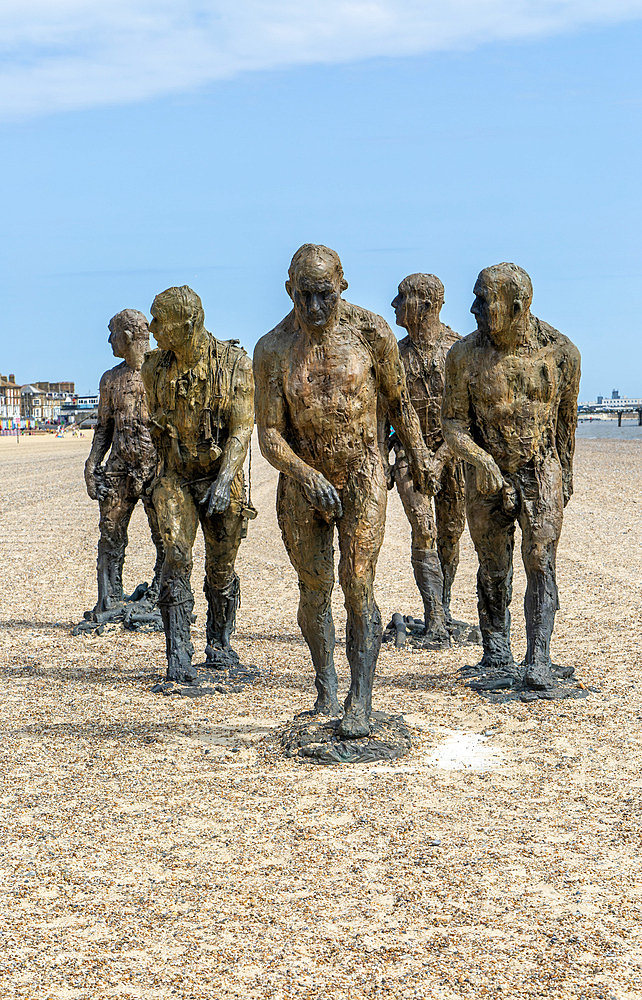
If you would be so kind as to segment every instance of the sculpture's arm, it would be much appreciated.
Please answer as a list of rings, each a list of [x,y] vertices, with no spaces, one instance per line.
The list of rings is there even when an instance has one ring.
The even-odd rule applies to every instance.
[[[394,483],[390,464],[391,436],[391,427],[386,405],[379,393],[377,411],[377,433],[379,450],[381,454],[382,461],[388,489],[392,489]]]
[[[229,508],[232,482],[242,466],[246,456],[254,422],[254,382],[251,361],[245,356],[238,361],[235,373],[236,377],[231,389],[232,396],[229,423],[229,435],[223,451],[221,464],[217,477],[207,492],[201,503],[208,503],[208,515],[214,512],[221,512]]]
[[[502,473],[492,456],[475,442],[470,431],[470,400],[468,390],[468,372],[460,357],[464,350],[457,345],[451,349],[446,358],[444,394],[442,404],[442,426],[445,442],[456,457],[474,466],[476,470],[476,489],[483,494],[492,494],[498,492],[504,485]]]
[[[104,458],[111,446],[114,430],[114,417],[108,385],[104,375],[100,382],[97,422],[90,452],[84,467],[84,475],[88,494],[92,500],[101,499],[101,495],[104,491],[104,485],[100,481],[100,477],[97,473]]]
[[[342,516],[342,505],[337,491],[327,479],[300,458],[286,441],[287,425],[287,406],[284,394],[279,364],[259,342],[254,355],[254,372],[256,384],[256,419],[259,443],[262,454],[270,464],[280,472],[291,477],[300,483],[309,501],[327,520]]]
[[[416,490],[428,496],[436,491],[436,475],[431,453],[425,445],[418,416],[412,404],[406,383],[405,370],[398,351],[397,342],[392,331],[385,322],[380,321],[377,356],[380,394],[387,408],[390,422],[403,448],[409,463],[409,468]]]
[[[564,505],[565,507],[573,493],[573,461],[575,445],[575,433],[577,425],[577,404],[581,370],[580,353],[574,347],[569,356],[565,380],[561,395],[556,428],[556,445],[562,469]]]

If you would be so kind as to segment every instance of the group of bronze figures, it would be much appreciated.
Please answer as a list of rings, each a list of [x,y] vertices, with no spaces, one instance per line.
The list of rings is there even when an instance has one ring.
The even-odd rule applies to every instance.
[[[129,519],[139,498],[144,504],[157,554],[154,578],[145,599],[160,608],[166,639],[167,679],[188,683],[198,681],[190,635],[194,600],[191,587],[192,551],[199,522],[205,539],[206,669],[226,668],[239,661],[230,644],[241,595],[234,559],[255,511],[246,494],[243,467],[255,421],[262,455],[280,472],[276,503],[283,540],[300,584],[299,624],[308,645],[316,673],[316,713],[342,718],[336,732],[345,739],[369,734],[373,682],[383,626],[372,588],[383,536],[388,488],[397,488],[412,529],[411,565],[424,605],[424,633],[430,644],[449,645],[451,594],[466,517],[479,560],[477,587],[483,670],[506,673],[534,692],[555,687],[549,647],[558,601],[554,567],[564,508],[570,497],[580,369],[579,352],[565,336],[530,313],[532,286],[526,271],[508,262],[483,269],[474,287],[475,332],[462,338],[439,320],[445,288],[433,274],[413,274],[403,280],[391,305],[408,336],[398,342],[384,318],[342,299],[347,286],[338,254],[324,246],[307,244],[294,253],[286,285],[294,309],[255,346],[254,365],[236,341],[218,341],[205,328],[202,301],[188,286],[167,289],[154,299],[150,326],[142,313],[127,309],[110,320],[110,342],[115,356],[125,360],[101,379],[98,422],[85,474],[89,495],[100,503],[97,615],[124,603],[122,575]],[[520,524],[527,585],[525,601],[527,648],[524,664],[514,664],[509,641],[515,522]],[[352,679],[343,709],[338,700],[332,609],[335,526],[340,549],[339,576],[347,612],[346,651]],[[159,347],[149,352],[150,330]]]

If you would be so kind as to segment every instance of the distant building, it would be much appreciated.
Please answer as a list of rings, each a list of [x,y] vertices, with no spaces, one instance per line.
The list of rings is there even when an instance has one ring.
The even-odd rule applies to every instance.
[[[642,398],[638,398],[620,397],[619,392],[615,389],[610,399],[598,395],[595,401],[578,402],[578,412],[609,412],[613,413],[636,410],[642,409]]]
[[[20,386],[15,383],[15,375],[11,373],[8,377],[0,375],[0,429],[7,430],[19,424],[21,415],[21,397]]]
[[[24,426],[28,428],[36,426],[41,423],[59,423],[62,407],[71,401],[72,396],[67,392],[54,389],[55,386],[74,384],[72,383],[35,383],[21,386],[22,414]]]
[[[67,423],[81,423],[91,419],[96,416],[99,399],[99,394],[94,394],[83,396],[74,396],[61,406],[60,417],[61,421]]]
[[[75,383],[71,381],[65,381],[63,382],[34,382],[33,385],[37,388],[48,392],[64,394],[66,396],[73,396],[75,393]]]

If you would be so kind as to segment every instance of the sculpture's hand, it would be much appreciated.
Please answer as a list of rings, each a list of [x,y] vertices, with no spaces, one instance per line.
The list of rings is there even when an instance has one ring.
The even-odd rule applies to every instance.
[[[478,458],[476,465],[476,484],[478,492],[482,494],[489,495],[496,493],[503,488],[504,480],[501,471],[491,455],[485,453],[482,457]]]
[[[225,511],[229,508],[231,496],[231,482],[226,478],[219,476],[209,488],[201,501],[202,506],[207,504],[207,515],[210,516],[214,513],[221,513]]]
[[[438,471],[434,460],[434,456],[425,448],[423,453],[417,456],[418,461],[409,464],[409,467],[415,489],[422,494],[426,496],[433,496],[439,491],[439,480],[440,470]]]
[[[302,484],[305,494],[310,503],[318,510],[328,522],[335,517],[340,518],[343,512],[340,498],[334,486],[321,474],[311,469],[309,474]]]
[[[98,492],[94,466],[88,462],[86,462],[84,470],[84,477],[85,479],[87,492],[90,498],[95,501],[98,500]]]

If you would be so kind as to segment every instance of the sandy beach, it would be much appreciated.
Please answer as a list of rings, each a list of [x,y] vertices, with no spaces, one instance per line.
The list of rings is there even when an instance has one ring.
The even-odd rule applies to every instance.
[[[362,1000],[409,998],[555,997],[564,1000],[642,1000],[641,757],[642,441],[578,440],[575,493],[567,510],[558,559],[559,611],[553,643],[554,661],[575,666],[577,681],[595,690],[581,700],[491,705],[466,687],[457,671],[479,657],[472,647],[439,652],[382,650],[375,683],[374,708],[403,713],[413,732],[413,750],[396,763],[326,767],[283,759],[276,739],[284,723],[314,702],[313,671],[296,622],[298,590],[273,514],[276,476],[253,445],[253,501],[260,511],[236,563],[243,587],[235,644],[244,662],[258,665],[264,680],[242,692],[188,699],[149,693],[165,672],[164,636],[126,633],[117,625],[98,635],[71,636],[72,627],[94,603],[98,507],[85,493],[82,469],[91,441],[83,438],[0,438],[1,696],[2,726],[2,936],[0,996],[27,1000],[127,998]],[[390,496],[387,530],[375,588],[385,623],[396,610],[419,615],[422,607],[409,566],[409,529],[396,494]],[[125,576],[128,589],[151,577],[152,547],[141,507],[133,517]],[[476,623],[475,554],[466,532],[453,600],[454,617]],[[201,539],[195,552],[196,660],[203,659],[205,614]],[[513,615],[514,651],[524,655],[523,575],[517,550]],[[347,691],[342,595],[335,590],[341,693]]]

